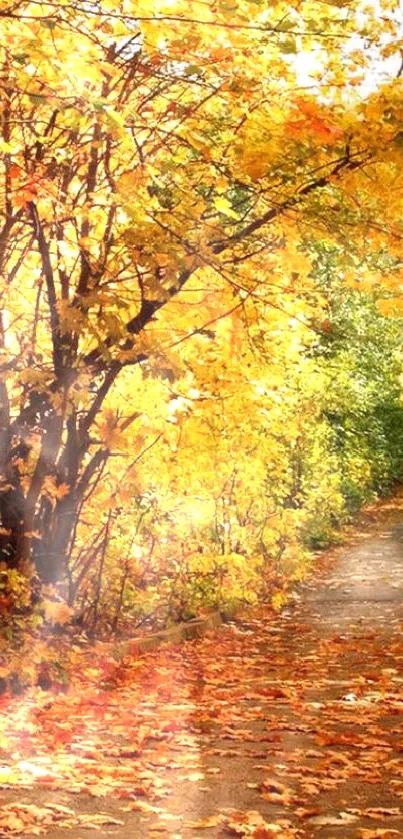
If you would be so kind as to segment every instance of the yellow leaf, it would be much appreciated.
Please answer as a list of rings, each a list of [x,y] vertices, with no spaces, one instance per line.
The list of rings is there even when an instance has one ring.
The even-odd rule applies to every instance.
[[[224,214],[231,218],[238,219],[239,215],[233,210],[229,200],[222,196],[220,196],[214,199],[214,205],[219,212]]]
[[[48,623],[63,625],[68,623],[71,618],[73,611],[66,603],[44,599],[42,605],[44,612],[45,619]]]

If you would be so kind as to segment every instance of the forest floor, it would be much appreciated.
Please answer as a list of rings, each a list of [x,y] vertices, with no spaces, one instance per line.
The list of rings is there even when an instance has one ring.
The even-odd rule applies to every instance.
[[[255,612],[204,637],[178,646],[166,646],[116,666],[108,690],[99,690],[88,666],[66,693],[52,694],[36,688],[2,703],[0,727],[0,836],[33,836],[44,830],[49,839],[158,837],[176,839],[214,839],[230,837],[332,839],[403,837],[403,496],[374,508],[362,518],[347,547],[330,552],[320,563],[320,571],[303,586],[279,616]]]

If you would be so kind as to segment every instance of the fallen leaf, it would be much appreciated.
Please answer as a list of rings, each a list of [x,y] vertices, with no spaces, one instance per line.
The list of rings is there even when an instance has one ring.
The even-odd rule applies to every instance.
[[[210,828],[215,827],[221,823],[223,819],[223,817],[219,815],[217,816],[213,816],[202,819],[197,821],[187,822],[185,823],[185,827],[192,829],[206,829]]]
[[[354,823],[357,820],[358,816],[354,814],[345,812],[341,812],[337,815],[321,816],[314,816],[310,821],[310,823],[319,826],[337,826]]]

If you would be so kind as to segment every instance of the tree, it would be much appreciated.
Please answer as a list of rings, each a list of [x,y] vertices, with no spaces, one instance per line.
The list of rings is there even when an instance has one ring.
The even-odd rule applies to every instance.
[[[401,115],[400,74],[394,59],[400,52],[393,3],[384,2],[381,15],[352,2],[348,7],[310,3],[264,5],[250,2],[166,3],[162,0],[64,3],[12,0],[0,4],[2,71],[2,222],[0,232],[0,261],[2,273],[0,474],[0,560],[28,572],[33,559],[43,581],[59,580],[74,541],[78,518],[112,451],[114,437],[139,419],[137,411],[103,416],[103,405],[125,367],[135,366],[170,377],[169,348],[192,334],[210,331],[212,322],[251,300],[262,307],[282,306],[287,295],[303,297],[309,266],[298,247],[301,230],[314,228],[319,235],[348,236],[356,250],[400,246]],[[313,69],[310,89],[300,82],[299,55],[312,56],[318,48],[322,56]],[[367,88],[371,67],[385,69],[387,79]],[[384,194],[388,188],[393,196],[385,208]],[[210,294],[211,275],[219,280]]]

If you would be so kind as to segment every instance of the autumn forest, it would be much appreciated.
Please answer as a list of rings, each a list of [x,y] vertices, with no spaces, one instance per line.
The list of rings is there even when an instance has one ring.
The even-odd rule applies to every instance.
[[[338,525],[374,493],[387,490],[401,474],[403,413],[399,380],[402,370],[400,181],[402,177],[400,19],[389,2],[382,15],[360,4],[170,3],[105,3],[2,3],[1,189],[3,213],[0,242],[2,269],[1,376],[1,563],[6,576],[37,574],[43,583],[60,583],[65,599],[91,628],[107,632],[156,614],[160,620],[183,618],[206,606],[260,597],[264,587],[281,599],[281,578],[303,574],[305,549],[331,543]]]
[[[396,0],[67,0],[0,0],[0,268],[0,693],[20,694],[34,684],[57,691],[65,678],[47,644],[105,643],[219,613],[226,619],[262,605],[278,616],[327,550],[336,548],[362,508],[394,493],[403,476],[403,11]],[[301,835],[269,830],[258,822],[244,836]],[[26,664],[33,648],[41,650],[34,664]]]

